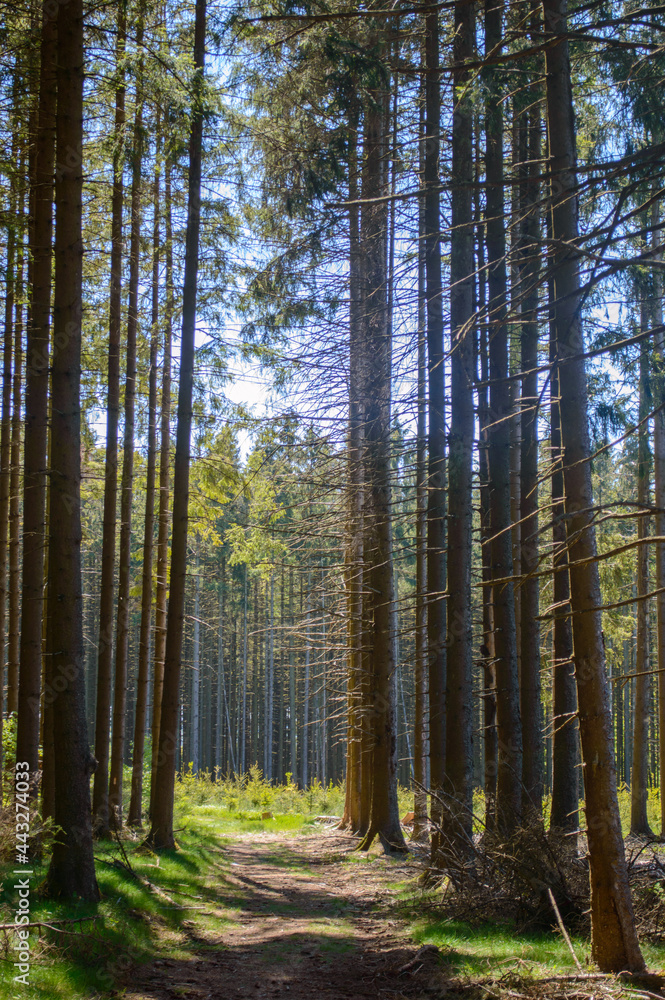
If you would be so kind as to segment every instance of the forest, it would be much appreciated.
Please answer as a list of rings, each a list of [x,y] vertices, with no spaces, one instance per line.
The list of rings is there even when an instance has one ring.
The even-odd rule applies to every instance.
[[[660,786],[665,750],[665,205],[665,9],[655,0],[441,0],[423,3],[328,0],[115,0],[18,0],[0,7],[0,351],[0,997],[297,997],[647,998],[665,991],[665,799]]]

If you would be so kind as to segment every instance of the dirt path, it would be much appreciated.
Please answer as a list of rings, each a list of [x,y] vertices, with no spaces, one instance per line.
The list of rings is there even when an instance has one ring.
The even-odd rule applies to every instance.
[[[286,997],[292,1000],[340,1000],[344,998],[387,1000],[424,997],[430,988],[432,956],[426,955],[411,968],[400,972],[414,957],[417,950],[390,910],[396,891],[393,886],[415,871],[412,862],[377,857],[371,864],[354,858],[354,840],[327,829],[303,836],[262,834],[237,839],[224,853],[229,859],[220,872],[219,896],[222,907],[232,897],[235,904],[232,921],[217,939],[203,938],[195,958],[182,961],[157,961],[136,970],[124,996],[128,1000],[162,1000],[185,997],[233,1000]]]

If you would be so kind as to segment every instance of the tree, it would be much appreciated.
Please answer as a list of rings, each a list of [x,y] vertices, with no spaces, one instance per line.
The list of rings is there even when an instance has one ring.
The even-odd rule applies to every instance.
[[[463,182],[472,174],[473,134],[473,111],[469,87],[470,75],[467,65],[474,56],[475,17],[471,5],[461,1],[455,5],[455,26],[453,95],[451,257],[450,284],[451,360],[451,416],[448,465],[449,495],[447,564],[448,573],[446,731],[446,744],[443,824],[444,838],[466,851],[472,839],[472,636],[471,613],[472,510],[472,459],[475,425],[473,392],[474,376],[472,326],[474,317],[474,297],[473,200],[471,187]]]
[[[489,338],[490,423],[488,427],[488,450],[490,539],[489,548],[491,561],[498,746],[496,822],[499,833],[513,833],[521,818],[523,745],[519,697],[511,528],[510,460],[511,446],[510,423],[512,409],[508,377],[508,340],[504,206],[503,110],[500,68],[491,62],[503,46],[503,4],[487,0],[485,7],[485,58],[487,63],[486,132],[486,231]]]
[[[100,592],[95,743],[96,768],[93,789],[93,811],[95,824],[102,832],[109,829],[108,794],[108,777],[113,651],[113,631],[118,471],[118,426],[120,403],[120,357],[124,182],[123,178],[124,152],[125,100],[124,66],[126,35],[126,3],[121,0],[117,12],[115,109],[112,202],[108,356],[106,416],[106,447]]]
[[[99,897],[94,865],[89,782],[95,764],[88,748],[85,715],[84,662],[82,619],[80,479],[81,475],[80,425],[80,387],[82,292],[82,257],[81,224],[83,167],[80,153],[83,137],[83,6],[81,0],[71,0],[57,9],[57,72],[54,282],[51,467],[48,564],[49,580],[49,620],[51,655],[50,686],[44,696],[53,700],[53,747],[55,771],[55,801],[54,820],[59,832],[55,840],[47,878],[47,890],[50,897],[73,897],[95,902]]]
[[[149,365],[148,444],[144,525],[143,564],[141,591],[141,617],[133,750],[132,785],[131,796],[127,819],[127,825],[141,825],[142,813],[143,768],[150,662],[150,632],[152,613],[153,587],[153,543],[155,496],[156,457],[157,385],[157,372],[159,329],[160,202],[160,177],[158,164],[156,165],[153,187],[153,236],[151,332]],[[159,137],[155,155],[159,157]]]
[[[189,153],[188,201],[179,388],[175,463],[172,547],[163,688],[160,718],[159,748],[160,752],[155,775],[155,792],[149,841],[156,848],[174,848],[173,824],[176,735],[178,716],[181,650],[182,646],[187,555],[190,449],[194,363],[194,341],[196,313],[200,218],[201,163],[203,123],[203,96],[206,17],[206,0],[197,0],[195,17],[193,101]]]
[[[649,520],[642,512],[637,522],[637,538],[644,543],[638,546],[636,557],[636,595],[638,599],[636,607],[636,638],[633,743],[633,765],[631,779],[631,814],[630,833],[636,835],[653,836],[647,816],[648,784],[648,732],[652,690],[652,681],[650,669],[648,613],[649,569],[648,545],[644,544],[649,534]],[[639,413],[637,483],[637,501],[643,512],[649,507],[650,493],[650,463],[648,418],[650,409],[649,358],[648,348],[644,344],[640,349],[639,370]],[[648,291],[642,288],[641,301],[642,329],[648,330],[650,317]]]
[[[444,597],[446,582],[445,543],[446,539],[445,450],[445,388],[443,328],[443,300],[441,266],[439,171],[441,116],[438,13],[433,11],[426,16],[425,59],[425,90],[424,225],[428,403],[427,559],[427,631],[429,695],[429,726],[431,809],[435,830],[432,840],[432,857],[439,847],[437,829],[442,823],[441,797],[445,792],[446,709],[446,603]]]
[[[600,611],[601,602],[593,518],[587,407],[587,392],[580,311],[581,299],[577,246],[578,234],[575,136],[567,29],[567,9],[565,0],[542,0],[546,38],[546,100],[551,179],[551,254],[554,262],[552,320],[559,379],[561,429],[574,656],[584,772],[591,893],[592,955],[602,971],[643,970],[645,965],[637,940],[621,832]]]
[[[17,730],[17,760],[28,761],[32,778],[31,794],[36,795],[39,764],[40,711],[39,706],[42,675],[42,624],[44,605],[47,428],[48,422],[49,349],[52,281],[53,181],[55,153],[54,144],[56,84],[55,76],[56,20],[45,10],[42,15],[37,130],[30,196],[31,227],[30,234],[31,271],[30,308],[26,345],[25,425],[23,495],[23,567],[21,600],[20,663]]]
[[[389,101],[386,85],[369,89],[365,106],[363,152],[361,224],[360,239],[364,262],[361,302],[366,377],[364,384],[364,478],[367,483],[365,552],[366,578],[371,614],[371,665],[367,680],[369,688],[364,723],[369,733],[368,748],[371,755],[371,792],[368,826],[359,848],[367,850],[377,835],[387,852],[405,850],[397,803],[395,693],[394,592],[390,482],[391,341],[387,313],[387,213],[384,199],[387,173],[386,166]],[[361,780],[362,797],[367,798],[367,790]]]
[[[142,67],[140,61],[137,73],[133,133],[128,298],[126,348],[122,477],[121,484],[119,565],[112,734],[111,765],[110,769],[108,815],[113,815],[113,825],[117,830],[122,824],[122,788],[128,667],[131,573],[131,527],[134,480],[135,414],[137,363],[138,309],[140,270],[141,203],[142,194],[143,118]],[[141,10],[137,27],[137,49],[141,49],[143,38],[143,14]],[[99,834],[107,833],[100,824]]]

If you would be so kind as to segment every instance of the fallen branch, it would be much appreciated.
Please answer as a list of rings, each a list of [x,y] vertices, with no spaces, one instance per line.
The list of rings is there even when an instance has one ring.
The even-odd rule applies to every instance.
[[[582,972],[582,967],[573,948],[572,943],[566,929],[562,919],[552,891],[550,887],[548,887],[547,892],[556,917],[559,928],[571,954],[575,964],[579,972]]]
[[[19,925],[23,928],[46,927],[56,930],[58,926],[88,922],[95,922],[101,920],[102,916],[90,916],[86,917],[58,920],[47,923],[40,921]],[[17,925],[13,922],[9,923],[0,924],[0,930],[15,930]]]

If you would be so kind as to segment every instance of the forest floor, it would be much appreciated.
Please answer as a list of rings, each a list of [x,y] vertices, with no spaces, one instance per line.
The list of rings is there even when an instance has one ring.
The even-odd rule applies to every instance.
[[[585,1000],[649,995],[603,979],[569,977],[564,970],[553,969],[543,977],[524,958],[523,941],[507,940],[507,959],[490,947],[480,965],[459,970],[460,959],[474,957],[472,941],[456,940],[454,946],[421,946],[412,921],[398,904],[405,881],[414,879],[423,870],[415,856],[395,859],[379,855],[358,855],[354,839],[328,828],[310,828],[298,834],[261,832],[241,834],[226,842],[204,907],[223,922],[210,931],[199,918],[180,924],[189,935],[187,956],[152,961],[131,969],[117,995],[126,1000],[173,1000],[185,997],[195,1000],[259,1000],[277,998],[327,1000],[416,1000],[427,997],[474,1000]]]
[[[220,912],[226,910],[232,894],[235,905],[234,920],[216,937],[202,936],[198,955],[183,961],[157,961],[134,970],[123,996],[124,1000],[168,1000],[185,997],[236,1000],[271,998],[336,1000],[346,998],[386,1000],[423,996],[432,991],[437,949],[417,949],[403,924],[390,912],[398,892],[397,884],[418,871],[413,859],[374,858],[372,864],[356,863],[355,842],[347,836],[325,828],[310,832],[288,837],[281,833],[242,834],[226,847],[225,877],[219,889]],[[422,957],[411,965],[417,953]]]

